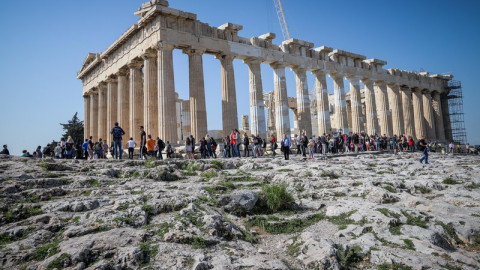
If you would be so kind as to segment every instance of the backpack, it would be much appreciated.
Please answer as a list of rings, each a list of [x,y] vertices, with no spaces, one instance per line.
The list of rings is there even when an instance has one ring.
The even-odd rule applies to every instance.
[[[67,143],[66,146],[66,150],[68,151],[72,150],[72,144],[71,143]]]
[[[159,142],[159,149],[162,150],[164,149],[166,145],[165,145],[164,141],[160,139]]]
[[[121,139],[122,135],[126,134],[125,133],[122,128],[118,127],[114,127],[111,133],[112,133],[114,141],[115,140]]]
[[[103,150],[102,143],[101,142],[97,142],[95,145],[95,151],[102,151]]]
[[[212,137],[211,140],[213,142],[211,142],[213,146],[215,146],[216,148],[217,144],[216,142]]]

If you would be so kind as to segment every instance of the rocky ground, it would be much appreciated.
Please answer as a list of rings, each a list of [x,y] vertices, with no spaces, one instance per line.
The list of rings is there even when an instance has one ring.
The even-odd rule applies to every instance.
[[[279,158],[243,159],[144,161],[113,160],[95,161],[38,160],[18,157],[0,156],[0,268],[7,269],[274,269],[478,269],[480,262],[480,160],[478,156],[458,156],[442,158],[439,154],[432,154],[430,166],[418,164],[419,153],[411,154],[364,154],[356,156],[336,156],[323,160],[308,161],[295,156],[289,162]]]

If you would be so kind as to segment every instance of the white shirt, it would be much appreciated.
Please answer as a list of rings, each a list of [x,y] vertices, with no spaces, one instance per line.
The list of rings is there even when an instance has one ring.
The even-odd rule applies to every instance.
[[[130,140],[126,143],[128,144],[128,148],[134,148],[135,144],[135,141],[131,140]]]

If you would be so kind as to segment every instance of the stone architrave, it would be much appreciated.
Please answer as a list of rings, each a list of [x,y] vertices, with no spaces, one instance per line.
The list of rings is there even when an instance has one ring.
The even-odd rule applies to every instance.
[[[335,123],[336,121],[335,127],[344,134],[348,134],[350,132],[348,122],[345,94],[343,76],[339,74],[331,74],[332,80],[333,78],[334,94],[335,118]]]
[[[154,140],[158,135],[158,79],[157,81],[158,76],[156,52],[152,50],[148,50],[142,57],[144,61],[144,80],[143,84],[144,94],[144,107],[143,109],[144,127],[147,134],[151,134]]]
[[[432,94],[432,105],[434,113],[435,123],[436,133],[438,141],[439,140],[445,140],[445,132],[444,128],[443,115],[441,103],[440,94],[436,91],[435,90]]]
[[[90,99],[90,95],[88,94],[86,94],[83,96],[84,98],[84,138],[87,139],[90,135],[91,134],[90,127],[90,114],[91,112],[90,108],[91,104]]]
[[[117,122],[119,122],[119,126],[125,131],[126,135],[125,137],[128,139],[134,134],[130,133],[129,109],[129,103],[130,105],[129,98],[129,86],[128,69],[122,68],[116,74],[118,81],[117,87],[118,91],[117,100]]]
[[[263,95],[263,91],[260,62],[258,61],[253,60],[249,61],[245,61],[249,68],[249,84],[250,106],[250,115],[251,119],[250,123],[251,127],[251,133],[262,138],[266,138],[267,134],[266,127],[265,112],[265,108]]]
[[[306,69],[295,68],[293,69],[295,76],[296,81],[297,107],[297,113],[298,129],[302,132],[306,132],[307,136],[313,135],[312,132],[311,114],[310,105],[310,99],[308,89],[308,85],[306,75]]]
[[[128,64],[129,70],[129,128],[130,135],[138,145],[140,141],[140,134],[139,127],[144,125],[143,113],[144,102],[143,81],[141,69],[142,61],[135,60]]]
[[[377,113],[379,121],[380,131],[380,135],[392,136],[391,122],[389,106],[386,83],[382,81],[376,81],[375,84],[376,91],[375,92],[375,96],[377,108]]]
[[[363,118],[361,98],[360,89],[360,77],[356,76],[348,76],[347,79],[350,85],[350,95],[351,117],[351,122],[352,132],[359,134],[363,131],[364,122],[363,124]]]
[[[190,106],[191,134],[196,138],[204,137],[208,133],[207,124],[207,120],[206,105],[204,81],[203,62],[202,56],[203,52],[202,50],[191,49],[187,49],[183,51],[188,55],[189,61],[189,94]]]
[[[103,82],[99,84],[98,89],[98,131],[97,129],[98,138],[100,138],[104,141],[107,140],[106,128],[107,122],[107,84]]]
[[[290,125],[289,112],[287,91],[285,73],[285,66],[277,64],[272,65],[274,76],[274,92],[275,112],[275,116],[276,138],[282,138],[284,134],[290,137]]]
[[[89,130],[90,132],[89,136],[92,136],[92,140],[95,142],[98,141],[98,94],[97,92],[93,92],[90,96],[90,126]]]
[[[424,122],[423,111],[424,113],[423,106],[422,94],[421,91],[417,88],[413,89],[412,90],[412,99],[413,109],[414,115],[413,113],[415,124],[415,136],[418,140],[422,138],[422,136],[426,136],[426,131]]]
[[[378,120],[376,111],[375,100],[375,93],[373,85],[373,81],[372,81],[368,79],[363,79],[362,82],[364,83],[365,93],[365,100],[366,118],[367,128],[366,132],[370,135],[378,134],[379,131],[378,126]]]
[[[423,107],[424,111],[425,127],[427,135],[427,138],[431,140],[437,140],[435,124],[434,113],[432,106],[432,100],[431,93],[426,90],[422,92]]]
[[[387,90],[389,103],[391,111],[391,115],[392,129],[393,135],[399,136],[400,135],[404,134],[404,125],[402,117],[402,113],[401,100],[400,95],[399,86],[395,84],[387,84]]]
[[[408,136],[414,136],[415,132],[415,125],[413,119],[412,95],[410,88],[406,87],[402,87],[401,89],[402,105],[403,119],[404,123],[405,135]]]
[[[312,72],[315,77],[315,88],[317,103],[318,133],[319,135],[328,134],[331,132],[331,126],[329,108],[328,93],[326,81],[326,75],[322,70],[317,70]]]
[[[110,144],[113,142],[113,138],[110,132],[114,125],[114,124],[117,120],[117,116],[118,90],[118,82],[116,77],[114,76],[110,76],[107,80],[107,123],[106,127],[107,137],[112,139],[108,140]]]
[[[222,94],[222,110],[223,128],[223,132],[224,136],[229,135],[234,128],[235,130],[238,126],[238,122],[237,105],[236,97],[235,78],[234,73],[233,62],[234,56],[228,55],[218,55],[217,57],[220,61],[221,65],[221,72]]]
[[[159,43],[157,65],[158,63],[158,136],[165,141],[176,142],[178,139],[176,117],[176,109],[175,86],[174,80],[173,57],[173,46]]]

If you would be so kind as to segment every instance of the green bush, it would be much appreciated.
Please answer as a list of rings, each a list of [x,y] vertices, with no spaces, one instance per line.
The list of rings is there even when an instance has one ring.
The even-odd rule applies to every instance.
[[[286,210],[291,209],[295,202],[293,197],[287,190],[287,183],[280,183],[282,184],[275,185],[275,184],[263,187],[263,191],[268,209],[274,212],[281,210]]]
[[[206,171],[200,174],[200,176],[201,176],[208,179],[213,178],[218,176],[217,172],[213,170],[210,170]]]
[[[459,183],[452,178],[450,177],[446,178],[442,181],[444,184],[449,184],[449,185],[453,184],[457,184]]]

